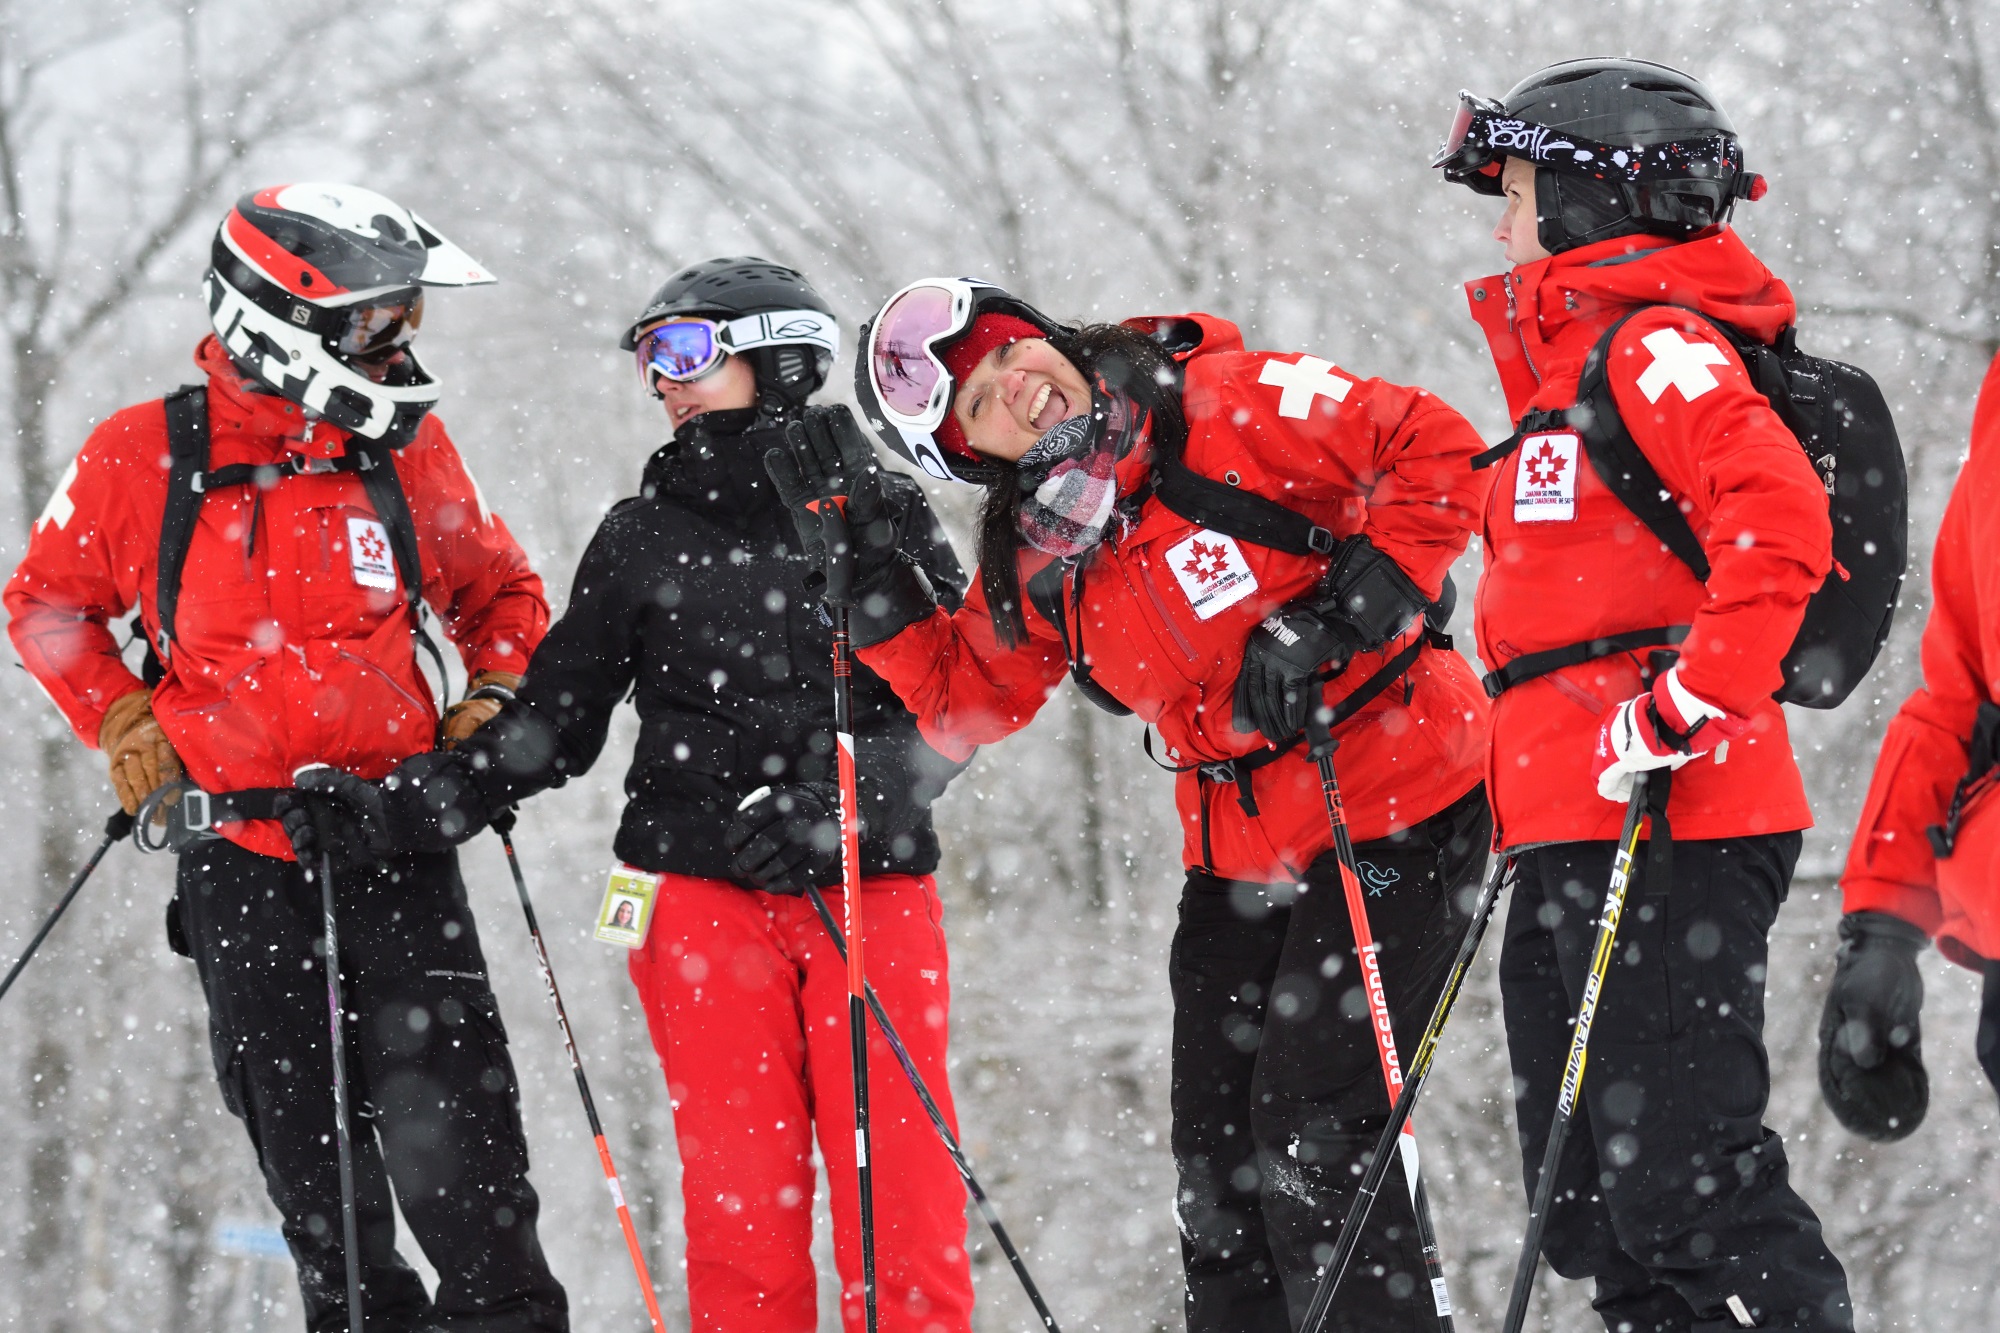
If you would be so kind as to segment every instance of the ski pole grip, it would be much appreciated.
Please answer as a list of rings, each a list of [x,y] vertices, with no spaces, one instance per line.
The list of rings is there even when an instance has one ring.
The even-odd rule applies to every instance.
[[[736,808],[737,813],[742,813],[748,810],[752,805],[770,795],[772,791],[771,786],[765,785],[754,790],[741,799]]]
[[[114,811],[105,823],[104,832],[107,839],[114,842],[121,840],[130,834],[135,824],[135,816],[126,813],[122,808]]]
[[[823,599],[829,606],[850,607],[854,605],[854,568],[852,538],[845,516],[845,495],[814,501],[813,508],[819,519],[824,553],[826,585]]]

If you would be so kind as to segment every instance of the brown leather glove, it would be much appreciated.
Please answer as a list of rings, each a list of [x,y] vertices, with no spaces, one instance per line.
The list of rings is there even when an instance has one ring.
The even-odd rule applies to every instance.
[[[107,756],[111,781],[125,813],[136,814],[142,801],[156,789],[180,779],[184,773],[180,760],[152,713],[149,692],[140,689],[120,698],[107,711],[100,727],[99,744]]]
[[[487,670],[476,675],[468,683],[468,697],[446,709],[442,723],[442,748],[450,749],[470,736],[499,712],[503,704],[522,683],[523,677],[517,674]],[[508,692],[505,696],[469,697],[474,693],[489,686]]]

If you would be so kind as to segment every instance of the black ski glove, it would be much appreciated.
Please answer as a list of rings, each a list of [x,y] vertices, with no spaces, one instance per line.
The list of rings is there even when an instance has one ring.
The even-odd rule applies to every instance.
[[[322,840],[329,834],[378,857],[394,854],[445,852],[474,836],[491,822],[491,814],[471,779],[471,763],[454,752],[430,752],[410,757],[378,784],[335,769],[315,768],[296,778],[309,825]],[[337,853],[337,848],[321,840],[318,846]]]
[[[725,837],[725,846],[734,856],[732,867],[736,875],[767,892],[798,896],[808,884],[828,885],[838,879],[840,868],[840,795],[836,784],[815,782],[759,790],[743,803]]]
[[[1234,725],[1238,732],[1260,731],[1271,742],[1282,744],[1298,734],[1306,723],[1309,703],[1316,698],[1315,674],[1323,670],[1328,677],[1341,671],[1360,646],[1358,637],[1349,626],[1310,603],[1294,603],[1265,618],[1248,639],[1235,690]]]
[[[1269,615],[1249,637],[1237,683],[1233,719],[1238,732],[1261,731],[1271,742],[1282,745],[1300,732],[1318,692],[1312,677],[1330,678],[1343,670],[1354,655],[1383,647],[1428,613],[1449,614],[1445,597],[1434,605],[1390,556],[1376,548],[1365,535],[1354,535],[1336,545],[1329,568],[1312,595]]]
[[[763,462],[779,496],[791,512],[803,546],[826,585],[825,600],[834,605],[854,605],[857,592],[868,587],[896,557],[899,549],[898,523],[881,484],[881,468],[872,445],[846,406],[807,407],[801,419],[786,426],[786,446],[768,451]],[[828,514],[824,501],[845,497],[844,514]],[[838,577],[845,563],[849,578]]]
[[[1894,1141],[1910,1135],[1924,1119],[1928,1100],[1928,1078],[1921,1059],[1919,1022],[1924,990],[1916,958],[1927,942],[1925,931],[1886,913],[1861,911],[1845,915],[1840,922],[1838,960],[1820,1024],[1819,1078],[1823,1097],[1843,1127],[1875,1141]]]

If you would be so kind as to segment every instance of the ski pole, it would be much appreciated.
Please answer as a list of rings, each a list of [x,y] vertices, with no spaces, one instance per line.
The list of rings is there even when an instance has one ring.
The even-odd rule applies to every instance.
[[[349,1119],[349,1093],[344,1055],[343,1006],[339,975],[340,968],[335,893],[329,849],[322,847],[316,868],[301,860],[301,868],[308,882],[318,879],[323,915],[324,955],[329,1011],[337,1155],[342,1202],[343,1241],[347,1286],[348,1325],[351,1333],[363,1333],[357,1206],[353,1150]],[[294,783],[304,773],[332,766],[321,763],[310,763],[293,770]]]
[[[553,1005],[565,1047],[580,1094],[606,1183],[609,1189],[648,1312],[654,1333],[667,1333],[640,1244],[593,1099],[520,864],[510,835],[515,820],[513,810],[504,810],[491,823],[500,836],[531,937],[542,979]]]
[[[1308,754],[1316,759],[1357,958],[1388,1100],[1392,1106],[1400,1099],[1406,1083],[1400,1067],[1379,959],[1379,947],[1373,938],[1332,756],[1337,746],[1325,724],[1323,707],[1314,708]],[[1420,1171],[1418,1145],[1412,1120],[1405,1114],[1397,1139],[1439,1328],[1448,1333],[1453,1329],[1451,1304]]]
[[[4,997],[111,847],[130,832],[134,818],[121,810],[113,813],[106,822],[103,839],[73,879],[64,895],[39,928],[19,958],[0,983],[0,1000]]]
[[[1503,1327],[1505,1333],[1521,1333],[1540,1256],[1540,1245],[1553,1199],[1557,1168],[1572,1120],[1584,1072],[1589,1035],[1608,972],[1631,877],[1647,802],[1648,773],[1634,774],[1633,787],[1614,860],[1553,1117]]]
[[[808,507],[819,517],[825,552],[826,589],[823,600],[831,615],[834,708],[839,788],[851,1060],[854,1096],[858,1199],[866,1333],[878,1333],[878,1314],[868,1079],[857,777],[852,715],[852,657],[848,611],[854,600],[852,546],[845,519],[845,495],[811,502]]]
[[[1394,1156],[1393,1150],[1429,1075],[1441,1037],[1469,969],[1475,959],[1498,898],[1508,861],[1495,859],[1428,1024],[1405,1073],[1404,1086],[1370,1156],[1369,1163],[1301,1325],[1301,1333],[1320,1333],[1345,1273],[1358,1246],[1360,1235]]]
[[[1048,1333],[1060,1333],[1059,1328],[992,1203],[980,1185],[961,1146],[893,1026],[872,985],[866,986],[866,1001],[878,1025],[959,1172],[969,1194],[1018,1277]],[[838,952],[846,958],[845,938],[819,890],[809,883],[805,890]]]

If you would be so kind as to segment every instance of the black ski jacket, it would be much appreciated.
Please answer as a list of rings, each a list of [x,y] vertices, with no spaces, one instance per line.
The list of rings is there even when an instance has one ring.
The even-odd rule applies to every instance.
[[[629,695],[635,702],[642,730],[625,783],[628,800],[613,849],[621,861],[651,871],[734,880],[724,838],[740,801],[759,786],[836,781],[830,623],[804,578],[810,572],[793,523],[763,471],[762,455],[779,440],[776,429],[737,434],[696,434],[660,449],[646,464],[641,493],[612,507],[583,555],[567,609],[536,650],[517,698],[459,748],[471,758],[481,795],[494,810],[588,770],[604,746],[612,711]],[[928,805],[963,766],[942,758],[919,738],[914,719],[886,683],[857,661],[852,680],[863,833],[863,873],[930,874],[939,858]],[[918,485],[890,473],[884,487],[900,514],[901,548],[921,565],[945,606],[958,605],[966,578]]]

